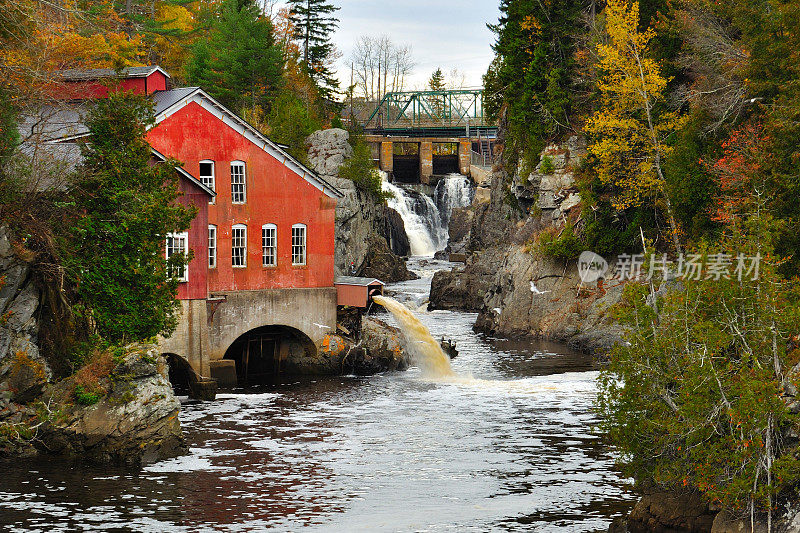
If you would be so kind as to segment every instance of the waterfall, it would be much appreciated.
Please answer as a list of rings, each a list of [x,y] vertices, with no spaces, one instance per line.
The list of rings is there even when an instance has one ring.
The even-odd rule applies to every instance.
[[[436,205],[440,211],[440,215],[445,229],[448,228],[451,215],[454,208],[461,208],[469,206],[472,202],[474,193],[470,180],[465,176],[460,174],[449,174],[439,181],[435,190],[434,196]]]
[[[430,378],[438,378],[455,376],[450,364],[450,359],[444,352],[440,344],[432,337],[428,328],[417,319],[409,309],[394,299],[382,296],[376,296],[372,299],[391,313],[400,325],[405,343],[404,347],[412,362],[421,368],[424,376]]]
[[[398,212],[403,220],[411,249],[411,254],[415,256],[430,256],[446,247],[449,239],[448,226],[452,209],[456,207],[466,207],[471,203],[473,192],[469,179],[459,174],[451,174],[440,180],[436,188],[433,199],[424,194],[389,183],[385,172],[381,172],[382,178],[382,189],[393,194],[393,198],[388,199],[388,206]]]
[[[384,174],[382,189],[386,192],[391,192],[394,196],[388,200],[388,206],[398,212],[403,220],[411,249],[411,254],[417,256],[430,256],[447,245],[447,232],[442,230],[441,214],[431,198],[423,194],[396,186],[388,182]]]

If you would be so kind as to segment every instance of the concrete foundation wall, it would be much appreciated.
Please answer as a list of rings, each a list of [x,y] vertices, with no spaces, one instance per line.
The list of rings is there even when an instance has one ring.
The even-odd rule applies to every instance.
[[[430,180],[433,174],[433,143],[429,141],[424,141],[419,144],[420,170],[420,181],[424,184],[430,184]]]
[[[471,171],[472,143],[468,140],[461,140],[459,143],[458,153],[459,157],[459,167],[461,175],[470,176]]]
[[[207,356],[209,349],[209,333],[207,317],[207,300],[181,300],[181,313],[176,330],[168,339],[160,339],[161,353],[172,353],[180,356],[188,362],[196,372],[203,376],[209,376],[209,361]]]
[[[223,359],[228,348],[241,336],[254,329],[265,326],[284,326],[296,329],[306,335],[318,349],[327,335],[336,332],[337,293],[335,287],[325,288],[261,290],[214,293],[214,300],[181,301],[182,312],[177,329],[171,337],[160,341],[162,353],[174,353],[186,359],[198,373],[204,376],[210,376],[210,362]]]
[[[457,137],[451,138],[429,138],[407,137],[386,137],[378,135],[367,135],[364,140],[380,146],[380,169],[391,173],[394,169],[393,161],[394,157],[393,148],[393,143],[410,143],[419,145],[420,171],[420,183],[430,183],[433,175],[433,143],[458,144],[459,173],[469,177],[471,173],[472,143],[474,139]],[[386,138],[392,138],[388,142]]]

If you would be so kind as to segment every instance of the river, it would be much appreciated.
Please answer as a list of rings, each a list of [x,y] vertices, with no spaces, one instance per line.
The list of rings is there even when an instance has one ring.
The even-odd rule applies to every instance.
[[[553,531],[578,532],[605,531],[612,518],[627,513],[635,498],[613,469],[613,456],[592,429],[596,421],[592,411],[596,375],[590,359],[557,345],[502,341],[473,333],[474,314],[439,311],[417,313],[436,338],[446,336],[456,341],[460,352],[452,366],[466,380],[451,382],[422,381],[417,369],[365,378],[351,377],[299,380],[268,388],[221,395],[216,403],[184,402],[181,417],[191,454],[134,471],[111,468],[88,468],[49,462],[19,465],[0,474],[0,525],[10,531],[130,530],[135,531],[371,531]],[[389,287],[397,299],[417,308],[427,297],[433,271],[448,265],[415,258],[410,265],[424,278]]]

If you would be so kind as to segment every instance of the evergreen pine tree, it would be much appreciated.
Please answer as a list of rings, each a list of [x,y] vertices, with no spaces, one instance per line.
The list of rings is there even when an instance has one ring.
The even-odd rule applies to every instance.
[[[235,111],[252,117],[268,113],[271,102],[281,85],[284,66],[282,51],[276,43],[271,21],[260,14],[258,7],[253,0],[225,0],[220,7],[218,17],[212,24],[207,38],[198,39],[187,67],[187,76],[190,83],[199,85],[211,95]]]
[[[330,37],[338,26],[338,19],[333,15],[339,9],[326,0],[290,0],[288,3],[291,15],[290,20],[294,27],[294,38],[300,42],[302,50],[302,58],[304,66],[324,97],[329,98],[335,93],[339,86],[338,82],[335,78],[335,72],[330,68],[329,63],[334,57],[335,49]]]
[[[432,91],[441,91],[445,90],[445,83],[444,76],[440,68],[437,69],[432,75],[429,81],[429,86]]]
[[[151,165],[151,150],[144,136],[154,121],[152,102],[142,95],[115,94],[99,100],[88,116],[87,126],[91,135],[83,150],[84,163],[69,194],[70,201],[74,204],[74,219],[64,227],[61,246],[66,273],[77,288],[80,306],[88,310],[100,335],[109,342],[120,343],[145,340],[160,334],[171,334],[177,322],[177,282],[171,274],[189,259],[184,255],[165,260],[165,244],[169,233],[185,231],[197,212],[176,202],[180,194],[175,161]]]
[[[574,97],[575,36],[578,31],[585,31],[581,26],[581,14],[584,2],[580,0],[565,0],[558,2],[540,2],[536,0],[501,0],[500,5],[501,16],[498,24],[488,26],[498,36],[494,47],[496,58],[484,78],[486,111],[496,117],[504,103],[508,105],[508,116],[512,129],[506,148],[517,155],[524,150],[537,154],[544,140],[569,126],[569,115]]]
[[[429,87],[431,91],[443,91],[446,89],[444,75],[439,67],[432,75],[428,82]],[[444,98],[440,96],[436,95],[430,98],[431,107],[436,117],[441,117],[444,109]]]

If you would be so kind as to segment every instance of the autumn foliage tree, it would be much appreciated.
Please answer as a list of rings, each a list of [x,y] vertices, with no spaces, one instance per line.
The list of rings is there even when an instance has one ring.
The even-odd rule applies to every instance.
[[[681,251],[680,232],[669,197],[666,193],[663,167],[666,157],[673,151],[667,139],[682,127],[686,120],[678,112],[668,109],[666,103],[666,89],[669,80],[661,74],[661,68],[651,55],[649,45],[655,34],[653,29],[639,30],[639,2],[626,0],[609,0],[605,12],[608,42],[598,45],[599,69],[601,73],[598,85],[601,96],[600,108],[588,122],[585,129],[593,138],[589,150],[598,160],[597,170],[601,181],[613,185],[616,191],[615,206],[621,210],[651,201],[662,209],[669,223],[673,245],[677,251]]]
[[[758,148],[766,140],[758,125],[747,125],[735,131],[725,143],[722,156],[709,164],[722,192],[713,214],[725,229],[718,242],[695,250],[706,267],[700,274],[685,277],[656,299],[645,284],[630,284],[615,317],[629,328],[628,342],[615,348],[609,365],[601,372],[599,405],[605,431],[622,452],[621,461],[626,473],[640,480],[652,481],[674,490],[699,490],[713,503],[735,515],[766,516],[768,525],[778,502],[800,483],[800,464],[797,441],[791,437],[800,422],[786,391],[797,391],[799,382],[800,288],[797,279],[785,279],[777,270],[783,260],[774,254],[775,232],[780,223],[773,215],[769,180]]]

